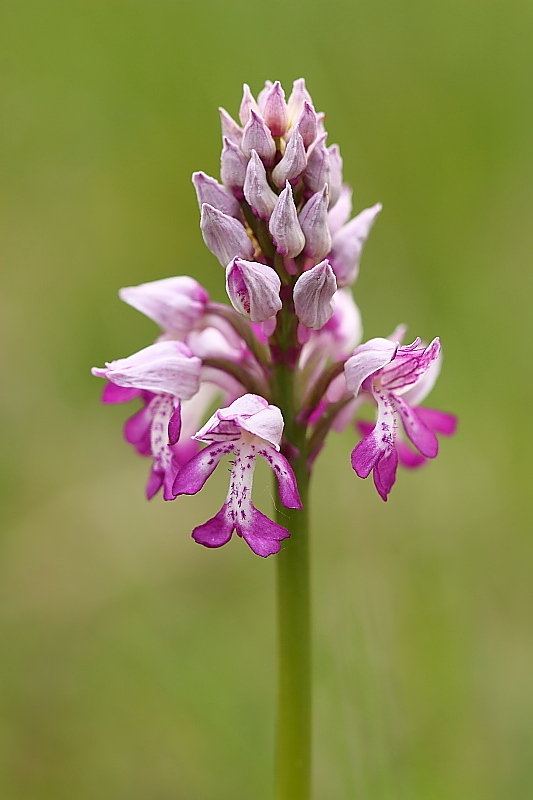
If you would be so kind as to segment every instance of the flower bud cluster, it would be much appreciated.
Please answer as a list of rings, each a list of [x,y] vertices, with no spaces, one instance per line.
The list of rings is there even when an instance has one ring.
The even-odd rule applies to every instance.
[[[351,421],[363,402],[371,402],[377,410],[377,424],[357,423],[362,438],[352,453],[352,467],[361,478],[373,472],[376,489],[385,500],[395,479],[397,462],[413,467],[437,454],[436,433],[453,433],[453,417],[418,407],[436,379],[440,364],[440,346],[437,339],[427,348],[418,340],[408,347],[389,339],[375,339],[361,345],[362,323],[350,289],[358,275],[362,249],[382,206],[378,203],[352,216],[351,189],[343,183],[342,160],[337,144],[328,145],[321,112],[317,114],[303,79],[298,79],[287,99],[279,82],[267,82],[256,98],[245,84],[237,120],[219,108],[222,133],[220,180],[197,171],[192,178],[200,210],[200,230],[206,245],[225,270],[225,285],[231,307],[210,302],[205,290],[189,277],[170,278],[121,290],[120,298],[155,321],[162,330],[158,341],[140,353],[111,363],[93,373],[109,381],[104,392],[105,402],[122,402],[138,396],[143,406],[126,424],[125,436],[140,454],[151,456],[153,463],[147,491],[150,497],[162,485],[165,499],[198,491],[224,454],[234,454],[229,493],[219,514],[193,531],[194,539],[209,547],[220,546],[236,531],[260,556],[276,552],[288,532],[264,517],[251,504],[252,472],[257,455],[265,460],[277,476],[281,501],[289,508],[301,507],[291,463],[302,457],[310,468],[330,429],[339,430]],[[290,430],[283,434],[287,379],[292,380]],[[217,398],[219,410],[201,427],[207,410]]]
[[[337,145],[327,145],[327,134],[323,127],[323,115],[316,112],[303,79],[295,81],[288,100],[279,82],[267,82],[256,100],[245,84],[237,122],[223,108],[219,109],[222,133],[220,182],[200,172],[194,173],[193,180],[201,212],[201,230],[206,245],[226,269],[234,271],[233,259],[253,260],[274,270],[283,282],[291,283],[326,259],[330,268],[328,286],[333,275],[336,290],[350,286],[357,277],[362,249],[372,225],[381,208],[378,203],[351,219],[351,191],[343,185],[341,156]],[[244,288],[227,277],[226,284],[231,304],[254,321],[264,322],[271,319],[276,304],[272,298],[273,282],[267,270],[263,270],[254,285]],[[330,296],[323,292],[317,293],[314,282],[304,279],[296,292],[299,300],[296,312],[302,325],[315,330],[319,320],[328,320],[334,311]],[[248,312],[253,306],[254,318]],[[243,291],[250,294],[245,301]],[[302,317],[298,311],[305,308]]]

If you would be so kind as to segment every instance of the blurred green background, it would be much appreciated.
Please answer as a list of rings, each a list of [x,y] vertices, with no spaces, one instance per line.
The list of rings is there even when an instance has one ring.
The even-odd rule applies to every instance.
[[[223,301],[223,270],[202,244],[190,174],[196,168],[217,175],[219,154],[218,104],[237,114],[243,80],[257,93],[266,78],[290,82],[304,75],[318,109],[326,111],[330,142],[339,142],[357,210],[380,200],[385,207],[366,248],[355,293],[368,337],[387,334],[404,321],[413,335],[442,337],[446,364],[429,404],[460,414],[459,433],[443,443],[438,460],[415,474],[401,473],[387,505],[348,466],[354,432],[332,438],[317,465],[313,497],[313,552],[315,671],[315,800],[529,800],[533,795],[533,644],[531,628],[533,553],[530,516],[532,371],[530,349],[533,246],[532,3],[504,0],[252,2],[70,1],[0,3],[1,292],[0,296],[2,533],[0,544],[0,797],[4,800],[269,800],[271,783],[275,685],[274,559],[257,559],[240,540],[213,552],[193,544],[189,531],[217,509],[226,489],[223,469],[200,496],[167,503],[142,499],[147,466],[120,438],[125,409],[99,406],[100,385],[88,369],[146,346],[156,334],[154,325],[118,301],[117,288],[175,274],[193,274]],[[269,505],[270,486],[257,481],[258,502]]]

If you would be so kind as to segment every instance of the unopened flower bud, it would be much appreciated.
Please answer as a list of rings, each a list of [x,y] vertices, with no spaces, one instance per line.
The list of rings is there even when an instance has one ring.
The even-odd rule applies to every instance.
[[[224,267],[236,256],[250,258],[253,254],[254,248],[246,233],[244,226],[237,220],[227,215],[204,202],[201,211],[201,220],[200,225],[203,238],[206,245],[217,258]]]
[[[277,80],[261,99],[261,103],[260,108],[265,122],[273,136],[279,137],[284,134],[287,126],[287,106],[283,89]]]
[[[306,101],[303,103],[303,108],[298,119],[293,127],[293,131],[298,131],[302,137],[305,148],[309,147],[315,139],[317,135],[317,115],[312,105]]]
[[[330,192],[330,207],[334,207],[338,200],[342,189],[342,170],[343,162],[338,145],[334,144],[328,148],[330,169],[329,194]]]
[[[293,295],[295,311],[300,321],[304,326],[317,330],[321,329],[333,315],[335,308],[334,297],[337,289],[337,285],[334,273],[327,259],[303,273],[298,279],[294,287]]]
[[[276,146],[270,131],[261,117],[252,109],[250,112],[250,118],[243,131],[242,150],[246,158],[249,158],[252,150],[255,150],[266,166],[270,166],[273,162],[276,151]]]
[[[238,218],[240,213],[240,207],[238,201],[222,186],[213,178],[200,171],[193,173],[192,180],[196,193],[200,210],[203,203],[207,203],[226,214]]]
[[[263,89],[259,93],[257,97],[257,104],[261,113],[263,113],[265,99],[273,85],[273,82],[269,80],[266,80]]]
[[[312,99],[307,90],[305,84],[305,79],[301,78],[294,81],[292,91],[287,103],[288,107],[288,113],[289,121],[294,122],[300,115],[305,102],[306,102],[312,105]]]
[[[330,260],[336,276],[339,288],[353,284],[357,276],[362,249],[368,235],[382,206],[378,203],[371,207],[364,210],[345,225],[333,236],[332,247],[330,255]]]
[[[307,202],[299,214],[299,222],[305,237],[305,241],[304,254],[315,259],[322,259],[331,250],[331,238],[327,218],[327,212],[329,200],[327,183],[323,190],[314,194]]]
[[[252,94],[248,84],[243,84],[243,95],[239,110],[239,118],[241,125],[245,126],[249,120],[251,110],[255,110],[256,114],[259,110],[258,106]]]
[[[285,188],[280,194],[269,221],[269,229],[278,253],[285,257],[294,258],[301,252],[305,244],[305,239],[299,223],[292,193],[292,188],[287,180]]]
[[[236,257],[228,266],[226,272],[226,289],[233,307],[239,312],[250,318],[251,322],[263,322],[276,314],[282,307],[280,295],[281,282],[276,272],[270,267],[260,263],[247,261]]]
[[[325,145],[326,134],[322,134],[308,151],[307,166],[303,176],[304,182],[308,190],[313,194],[323,189],[324,185],[330,181],[330,158],[329,153]]]
[[[240,149],[236,144],[226,137],[223,138],[223,148],[221,154],[221,168],[220,172],[222,182],[238,199],[242,199],[242,189],[246,174],[247,160],[242,153]]]
[[[284,154],[280,162],[277,164],[272,173],[272,178],[276,186],[280,187],[284,185],[287,180],[291,181],[299,176],[306,167],[307,162],[306,153],[302,137],[297,130],[291,137],[288,143]]]
[[[224,108],[219,107],[218,111],[219,111],[221,126],[222,137],[225,137],[238,146],[240,146],[242,139],[242,129],[228,113]]]
[[[268,183],[265,167],[255,150],[252,150],[251,156],[247,167],[245,180],[243,189],[245,197],[255,215],[262,219],[267,220],[269,219],[276,204],[278,197],[271,188]]]

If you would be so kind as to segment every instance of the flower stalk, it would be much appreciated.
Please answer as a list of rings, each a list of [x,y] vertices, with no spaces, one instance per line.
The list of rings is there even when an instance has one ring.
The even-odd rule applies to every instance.
[[[287,102],[279,82],[267,82],[256,100],[245,84],[237,123],[221,108],[222,139],[220,182],[200,171],[193,174],[193,183],[201,213],[200,228],[205,244],[222,266],[230,306],[210,301],[207,291],[189,276],[167,278],[120,290],[121,299],[154,321],[161,330],[155,343],[132,355],[92,370],[107,381],[102,398],[106,404],[139,400],[140,408],[125,422],[124,435],[139,455],[152,459],[146,490],[149,499],[161,490],[164,501],[199,492],[222,459],[229,459],[229,486],[225,500],[215,516],[192,529],[192,539],[209,549],[225,545],[235,532],[259,557],[277,556],[278,646],[279,660],[275,800],[309,800],[311,791],[311,633],[309,559],[309,484],[312,466],[330,431],[340,431],[353,422],[360,439],[351,452],[351,467],[361,479],[372,473],[377,493],[386,501],[396,478],[397,466],[416,467],[438,454],[437,434],[450,435],[456,426],[454,416],[419,406],[435,382],[440,368],[440,341],[435,338],[427,348],[420,339],[403,346],[401,325],[389,339],[376,338],[362,344],[362,321],[350,288],[357,278],[362,249],[382,206],[378,203],[351,218],[351,189],[342,183],[342,159],[337,145],[327,146],[322,114],[316,114],[303,79],[298,79]],[[262,458],[274,473],[278,500],[274,521],[257,510],[251,500],[256,459]],[[358,410],[369,402],[377,413],[374,424],[357,418]]]
[[[288,439],[294,447],[295,455],[288,459],[294,472],[302,505],[302,510],[287,510],[277,504],[276,521],[290,531],[290,538],[285,542],[277,556],[278,687],[275,789],[274,800],[306,800],[310,797],[311,775],[311,638],[309,548],[309,511],[308,500],[310,475],[307,465],[307,453],[304,427],[296,423],[294,413],[292,373],[284,367],[278,371],[279,391],[277,398],[286,420],[292,420],[292,424],[286,426]]]

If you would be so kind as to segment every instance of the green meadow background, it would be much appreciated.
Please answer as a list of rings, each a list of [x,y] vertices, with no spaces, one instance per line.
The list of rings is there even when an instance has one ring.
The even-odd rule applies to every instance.
[[[522,0],[357,0],[185,2],[166,0],[14,0],[0,3],[0,362],[1,366],[0,709],[0,799],[7,800],[270,800],[275,687],[274,558],[259,560],[240,540],[213,552],[195,545],[189,531],[218,509],[227,487],[223,468],[199,496],[166,503],[142,498],[147,466],[120,438],[125,407],[102,407],[90,367],[132,353],[156,337],[155,326],[116,298],[118,287],[178,274],[195,275],[218,301],[224,299],[223,270],[202,244],[190,174],[198,168],[217,176],[220,143],[217,105],[236,115],[244,80],[257,92],[265,79],[280,79],[288,91],[293,79],[304,75],[318,109],[326,111],[330,142],[340,143],[356,211],[380,200],[385,206],[365,250],[355,294],[369,337],[388,334],[400,321],[426,340],[441,335],[445,366],[429,404],[459,413],[458,436],[443,442],[438,459],[417,473],[401,473],[387,505],[348,466],[354,431],[332,437],[317,464],[313,495],[315,800],[529,800],[533,795],[533,689],[531,479],[533,192],[533,5]],[[270,483],[258,479],[255,496],[268,508]]]

